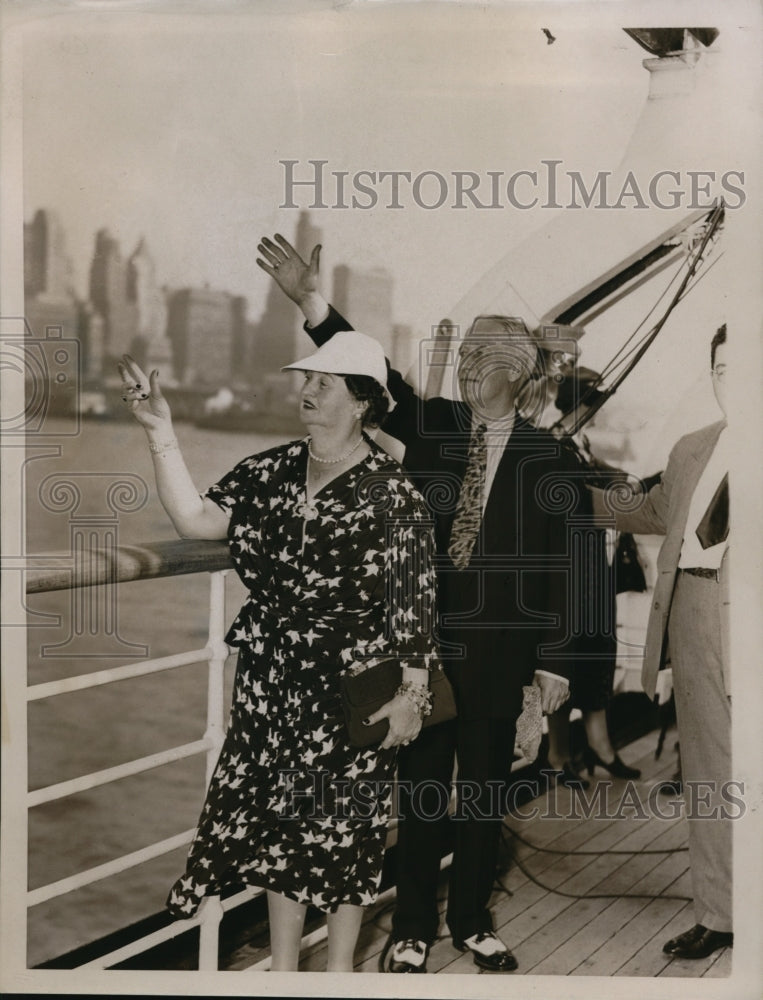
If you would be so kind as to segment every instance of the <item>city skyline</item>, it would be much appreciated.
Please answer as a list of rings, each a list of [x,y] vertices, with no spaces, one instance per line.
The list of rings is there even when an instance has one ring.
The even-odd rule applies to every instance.
[[[87,292],[83,297],[72,281],[75,263],[69,253],[66,230],[54,208],[40,207],[24,225],[24,271],[26,314],[33,336],[43,339],[53,327],[81,341],[81,380],[106,384],[115,379],[115,365],[121,354],[132,353],[144,368],[162,367],[166,382],[207,388],[259,386],[266,398],[292,393],[293,375],[280,372],[309,341],[301,332],[302,320],[297,309],[273,284],[258,318],[250,318],[248,300],[225,289],[185,284],[175,288],[161,282],[149,242],[142,236],[128,254],[105,226],[94,233]],[[395,322],[390,309],[394,280],[386,269],[361,270],[339,263],[333,269],[334,298],[346,312],[359,317],[361,325],[380,340],[393,363],[409,353],[410,326]],[[305,253],[322,238],[321,230],[311,223],[310,212],[300,211],[294,242]],[[209,336],[216,338],[217,351],[208,353]]]
[[[327,171],[422,172],[543,170],[542,160],[557,158],[584,174],[618,165],[649,86],[638,49],[611,17],[591,21],[569,8],[558,23],[566,27],[553,46],[547,47],[538,13],[487,7],[479,19],[450,3],[427,16],[427,47],[419,45],[420,14],[406,8],[344,11],[300,10],[292,18],[272,16],[267,6],[240,19],[238,33],[225,32],[225,19],[187,17],[177,33],[159,21],[117,16],[121,31],[102,32],[98,18],[79,17],[64,41],[43,27],[25,38],[25,214],[38,204],[51,204],[60,212],[79,260],[96,227],[103,225],[126,247],[146,237],[168,285],[216,286],[247,297],[255,313],[263,307],[269,285],[255,264],[257,241],[277,230],[292,238],[298,210],[286,209],[284,160],[298,161],[297,176],[309,176],[309,160],[326,159]],[[394,310],[421,337],[495,260],[497,248],[508,249],[554,211],[386,208],[381,201],[374,209],[316,210],[314,222],[324,230],[324,274],[345,259],[363,268],[387,267],[396,278]],[[50,160],[44,149],[88,150],[93,169],[83,170],[76,159]],[[380,30],[396,59],[375,50]]]
[[[346,260],[361,269],[389,269],[395,280],[392,316],[411,330],[411,343],[419,346],[462,299],[512,251],[561,215],[581,224],[589,210],[543,207],[568,204],[570,176],[578,174],[586,187],[633,155],[631,139],[648,101],[650,79],[643,49],[623,31],[630,24],[665,23],[671,8],[579,3],[554,7],[553,46],[541,32],[548,20],[540,4],[451,5],[349,5],[338,10],[319,4],[258,5],[233,17],[192,11],[180,18],[118,11],[106,19],[85,10],[67,15],[65,35],[54,22],[37,24],[23,36],[24,196],[27,216],[43,200],[60,208],[75,253],[102,224],[127,248],[145,236],[168,285],[221,288],[246,296],[253,316],[261,314],[271,293],[270,280],[255,266],[257,241],[278,231],[293,239],[299,210],[311,206],[313,187],[294,189],[290,210],[284,163],[299,181],[312,177],[314,162],[325,163],[324,205],[352,204],[358,173],[371,171],[380,196],[374,206],[310,210],[323,235],[322,292],[330,299],[333,268]],[[662,434],[643,432],[645,465],[665,461],[663,442],[701,412],[707,400],[697,349],[686,366],[682,337],[711,327],[718,309],[703,324],[677,318],[607,410],[622,409],[621,421],[636,415],[641,429],[658,420]],[[710,4],[696,12],[701,22],[720,26],[716,48],[725,81],[692,128],[716,152],[719,124],[729,133],[726,167],[753,172],[756,110],[735,96],[744,92],[754,43],[752,8],[742,3],[724,16]],[[409,184],[400,177],[400,209],[391,207],[393,178],[381,179],[383,173],[429,174],[418,201],[434,204],[438,173],[448,184],[446,204],[430,210],[417,204]],[[549,272],[543,251],[531,258],[537,285],[571,277],[586,254],[586,244]],[[681,155],[668,122],[653,138],[651,169],[670,170]],[[470,173],[479,181],[478,202],[490,203],[490,175],[501,175],[500,208],[482,209],[455,195],[456,174],[467,188]],[[613,350],[610,331],[587,333],[582,363],[600,371]],[[633,295],[617,323],[626,336],[652,306]],[[523,315],[533,308],[520,298],[494,304],[499,311]],[[553,162],[565,187],[557,203],[547,197]],[[524,210],[507,203],[506,178],[516,178],[515,200],[538,205]],[[620,214],[625,229],[639,210],[630,199]],[[682,167],[702,171],[708,164],[702,156]],[[51,158],[49,149],[78,152]],[[344,175],[344,197],[336,193],[340,175]],[[651,172],[638,178],[647,191]]]

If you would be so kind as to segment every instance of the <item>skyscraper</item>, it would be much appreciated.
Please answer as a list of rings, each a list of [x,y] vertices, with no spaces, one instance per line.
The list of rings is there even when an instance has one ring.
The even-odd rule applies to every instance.
[[[82,311],[73,290],[71,261],[66,251],[65,232],[56,214],[47,208],[35,212],[32,222],[24,225],[24,264],[25,318],[33,339],[48,342],[38,351],[32,348],[21,356],[30,362],[24,366],[29,412],[41,414],[54,413],[72,416],[77,410],[86,357],[81,345]]]
[[[73,298],[71,261],[67,254],[64,230],[56,213],[49,209],[39,209],[35,214],[31,223],[24,223],[24,288],[27,299],[43,295],[53,299],[69,299]]]
[[[159,287],[156,280],[155,264],[144,239],[141,239],[127,262],[126,275],[126,299],[135,307],[135,338],[130,351],[141,366],[149,370],[157,367],[168,374],[172,358],[171,344],[167,336],[167,309],[164,292]]]
[[[253,339],[248,351],[248,367],[252,383],[257,384],[269,376],[278,375],[282,367],[297,359],[301,347],[303,355],[310,346],[310,341],[301,330],[302,322],[301,314],[295,305],[287,299],[278,287],[271,282],[262,316],[255,326]],[[321,241],[321,231],[311,223],[307,212],[303,211],[299,216],[293,244],[303,257],[309,254],[315,244]],[[293,377],[284,372],[284,385],[292,386]]]
[[[171,293],[168,302],[168,337],[172,344],[175,377],[182,385],[215,388],[230,385],[233,378],[234,326],[241,322],[243,300],[228,293],[206,287],[202,289],[186,288]]]
[[[385,267],[360,270],[343,264],[334,268],[332,302],[336,309],[351,322],[354,328],[378,340],[390,360],[394,361],[395,350],[392,315],[393,277]]]
[[[137,303],[127,298],[127,266],[121,255],[119,244],[106,229],[100,229],[96,235],[94,255],[90,271],[90,300],[103,321],[105,364],[114,364],[123,354],[131,352],[137,332],[138,312]]]
[[[250,384],[247,376],[246,365],[247,351],[250,340],[251,325],[247,320],[248,300],[243,296],[233,296],[231,302],[231,386],[235,387],[248,388]]]

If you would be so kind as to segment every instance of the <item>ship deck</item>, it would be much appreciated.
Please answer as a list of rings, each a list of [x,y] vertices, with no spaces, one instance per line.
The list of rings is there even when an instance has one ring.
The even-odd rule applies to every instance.
[[[672,959],[662,953],[662,942],[693,925],[686,822],[682,815],[665,819],[646,806],[651,788],[672,775],[676,767],[675,731],[670,731],[661,757],[655,760],[656,732],[648,733],[627,747],[625,758],[643,771],[638,783],[613,780],[599,770],[585,796],[593,802],[595,790],[609,795],[605,816],[587,815],[571,801],[578,794],[562,787],[550,790],[531,802],[538,814],[535,818],[507,817],[504,842],[506,865],[499,875],[491,905],[495,929],[517,955],[519,974],[645,977],[723,977],[731,974],[732,949],[724,949],[699,962]],[[395,890],[388,891],[366,914],[356,952],[356,972],[375,972],[389,932]],[[443,869],[439,904],[443,920],[428,960],[428,973],[462,974],[479,973],[470,956],[454,948],[444,923],[448,871]],[[229,957],[226,968],[239,971],[267,966],[270,951],[260,938],[242,946]],[[326,967],[326,944],[320,921],[306,928],[317,941],[303,950],[300,970],[321,971]],[[659,795],[659,812],[673,813],[676,800]],[[530,803],[519,812],[530,813]]]

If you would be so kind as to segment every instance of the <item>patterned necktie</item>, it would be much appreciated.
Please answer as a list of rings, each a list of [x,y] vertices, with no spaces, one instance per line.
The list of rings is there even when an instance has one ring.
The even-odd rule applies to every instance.
[[[485,437],[487,424],[481,423],[473,431],[469,446],[467,467],[461,487],[457,508],[451,530],[448,552],[455,566],[463,570],[469,563],[476,538],[479,532],[482,516],[482,499],[485,483],[487,451]]]
[[[726,540],[729,533],[729,501],[728,472],[723,478],[712,499],[696,530],[696,534],[703,549],[710,547]]]

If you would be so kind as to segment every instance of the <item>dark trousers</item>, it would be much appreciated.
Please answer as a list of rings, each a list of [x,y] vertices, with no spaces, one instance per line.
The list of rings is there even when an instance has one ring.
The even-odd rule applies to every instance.
[[[398,757],[399,805],[400,818],[396,854],[397,902],[392,924],[394,939],[415,938],[431,943],[436,937],[439,923],[437,892],[441,856],[450,829],[454,838],[446,920],[453,939],[459,941],[478,932],[492,930],[492,918],[488,905],[494,886],[503,817],[515,741],[516,719],[458,719],[426,729],[410,747],[400,750]],[[456,810],[452,818],[447,815],[455,757],[458,761]]]

